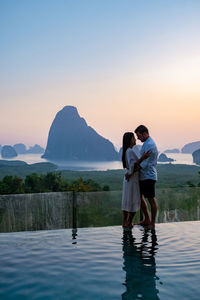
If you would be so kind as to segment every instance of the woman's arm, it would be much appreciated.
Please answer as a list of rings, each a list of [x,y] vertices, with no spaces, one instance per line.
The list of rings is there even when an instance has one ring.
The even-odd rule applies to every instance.
[[[126,153],[126,157],[128,165],[127,168],[128,166],[127,170],[127,174],[131,174],[129,175],[133,174],[136,160],[134,155],[134,151],[133,153],[132,149],[128,149]]]
[[[129,180],[129,179],[134,173],[135,172],[139,170],[140,168],[140,164],[145,160],[151,155],[151,151],[148,151],[144,153],[143,154],[140,158],[136,160],[136,156],[135,158],[134,155],[133,151],[128,151],[131,152],[132,152],[133,156],[132,154],[132,159],[130,161],[130,167],[128,171],[125,175],[126,179]]]

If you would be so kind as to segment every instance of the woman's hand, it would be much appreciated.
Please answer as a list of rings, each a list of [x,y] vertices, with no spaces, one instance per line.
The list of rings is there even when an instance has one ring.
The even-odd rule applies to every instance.
[[[125,176],[125,177],[128,182],[132,174],[130,174],[126,173]]]

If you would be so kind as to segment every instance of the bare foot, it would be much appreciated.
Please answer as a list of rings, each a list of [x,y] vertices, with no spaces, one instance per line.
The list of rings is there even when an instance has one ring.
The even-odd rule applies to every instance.
[[[147,229],[154,229],[155,227],[155,223],[151,223],[148,225],[144,227]]]
[[[124,228],[122,229],[132,229],[133,227],[133,225],[127,225],[122,227]]]

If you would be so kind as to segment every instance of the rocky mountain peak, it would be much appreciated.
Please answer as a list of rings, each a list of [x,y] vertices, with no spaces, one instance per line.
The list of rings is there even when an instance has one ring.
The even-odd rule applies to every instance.
[[[51,126],[49,133],[47,145],[45,152],[43,156],[45,158],[55,160],[71,160],[94,161],[103,161],[118,160],[119,158],[118,154],[115,150],[113,144],[108,140],[98,134],[94,129],[87,125],[86,121],[80,116],[76,107],[72,106],[66,106],[57,113],[55,118]]]

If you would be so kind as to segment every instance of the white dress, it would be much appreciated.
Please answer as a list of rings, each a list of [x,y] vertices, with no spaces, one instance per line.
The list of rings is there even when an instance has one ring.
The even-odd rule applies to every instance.
[[[122,210],[129,212],[135,212],[139,210],[140,208],[141,200],[140,196],[139,177],[139,173],[137,170],[130,178],[128,182],[125,177],[124,175],[124,179],[123,181],[122,202]],[[137,147],[132,147],[134,148],[128,148],[125,155],[126,159],[127,167],[127,173],[131,174],[133,171],[134,166],[135,162],[139,159],[139,153]]]

